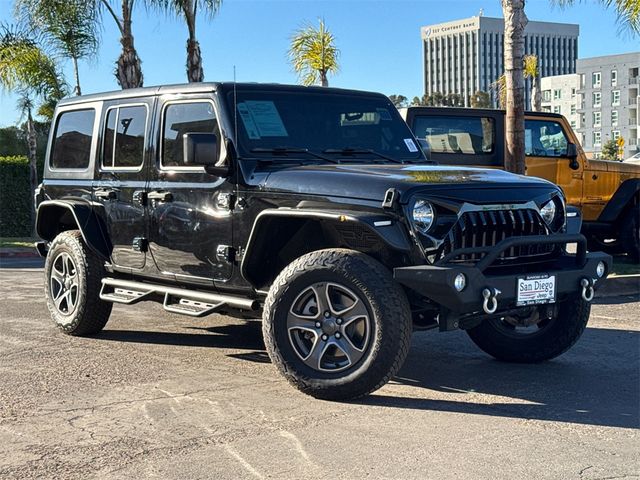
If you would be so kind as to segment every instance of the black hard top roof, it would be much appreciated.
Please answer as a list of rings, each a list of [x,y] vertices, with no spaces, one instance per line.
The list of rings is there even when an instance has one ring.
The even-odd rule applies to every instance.
[[[220,90],[224,92],[231,91],[234,86],[234,82],[202,82],[200,83],[191,83],[155,86],[120,90],[65,98],[59,102],[59,106],[78,104],[88,102],[163,95],[168,94],[206,93]],[[347,89],[327,87],[293,85],[270,83],[239,83],[235,84],[236,88],[243,91],[252,90],[267,90],[278,91],[326,93],[354,95],[383,95],[378,93]]]
[[[449,114],[465,114],[477,116],[479,114],[490,115],[501,114],[505,114],[505,110],[483,108],[461,107],[441,107],[419,106],[406,107],[408,111],[416,113],[426,113]],[[532,116],[539,116],[559,118],[563,118],[563,115],[550,112],[545,112],[525,111],[525,115]]]

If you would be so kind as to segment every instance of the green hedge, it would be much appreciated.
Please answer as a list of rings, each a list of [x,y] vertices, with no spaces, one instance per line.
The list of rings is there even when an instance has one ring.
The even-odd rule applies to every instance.
[[[30,214],[31,202],[29,164],[26,156],[5,156],[0,158],[0,237],[25,237],[31,235]]]

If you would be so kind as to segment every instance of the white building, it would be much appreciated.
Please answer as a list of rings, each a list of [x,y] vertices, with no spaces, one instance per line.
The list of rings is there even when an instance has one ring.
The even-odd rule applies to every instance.
[[[602,145],[608,140],[622,137],[624,141],[624,159],[640,151],[640,84],[640,51],[635,53],[579,59],[577,63],[577,73],[573,75],[552,76],[541,79],[544,110],[562,114],[567,118],[577,133],[585,152],[589,155],[598,158],[601,154]]]
[[[581,95],[578,91],[580,77],[577,73],[557,76],[545,77],[541,78],[542,102],[542,107],[543,111],[561,114],[566,117],[574,130],[580,127],[580,116],[577,111],[581,108]]]
[[[456,93],[463,95],[465,107],[470,105],[470,97],[477,91],[490,92],[491,86],[504,72],[503,60],[504,26],[503,19],[480,16],[422,27],[422,32],[425,92],[429,96],[436,92],[444,94]],[[525,28],[525,54],[537,54],[542,76],[561,75],[575,73],[578,45],[579,25],[571,24],[530,21]],[[529,102],[529,88],[526,88],[526,101]]]

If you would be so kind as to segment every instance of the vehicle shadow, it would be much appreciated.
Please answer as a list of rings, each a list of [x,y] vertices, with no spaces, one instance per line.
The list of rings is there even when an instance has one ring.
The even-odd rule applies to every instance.
[[[581,339],[569,352],[550,362],[532,365],[511,364],[497,361],[480,351],[462,331],[439,334],[435,332],[419,332],[414,335],[409,355],[402,369],[390,383],[409,386],[408,395],[386,394],[384,389],[354,403],[395,408],[427,410],[629,428],[640,428],[640,332],[615,329],[587,328]],[[119,330],[104,330],[97,338],[111,341],[234,349],[246,352],[228,354],[229,358],[260,363],[269,363],[263,342],[260,322],[251,321],[244,324],[218,325],[207,327],[187,327],[192,333]]]
[[[442,335],[416,334],[407,360],[393,382],[417,388],[440,392],[437,396],[426,392],[411,392],[411,396],[402,397],[376,393],[357,402],[367,405],[519,418],[617,427],[640,428],[640,332],[614,329],[588,328],[577,344],[568,352],[555,360],[535,365],[512,364],[496,361],[476,348],[463,332]],[[452,399],[443,399],[442,393],[450,395]]]

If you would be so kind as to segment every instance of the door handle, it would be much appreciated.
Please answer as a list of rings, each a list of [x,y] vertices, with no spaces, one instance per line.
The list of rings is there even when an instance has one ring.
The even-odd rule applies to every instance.
[[[115,190],[111,189],[97,189],[95,192],[95,196],[98,198],[106,199],[110,200],[118,198],[117,197],[117,193]]]
[[[170,202],[173,200],[173,196],[171,192],[165,191],[155,191],[153,192],[149,192],[147,196],[148,200],[154,200],[162,202]]]

